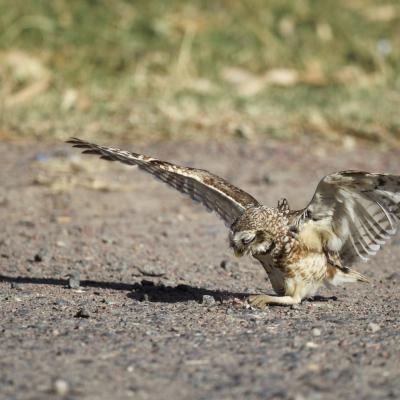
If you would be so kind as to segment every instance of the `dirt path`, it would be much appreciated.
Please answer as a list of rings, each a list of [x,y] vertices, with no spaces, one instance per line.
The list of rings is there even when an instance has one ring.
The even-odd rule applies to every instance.
[[[270,290],[261,267],[251,260],[234,258],[228,249],[226,228],[215,216],[140,172],[91,158],[77,159],[77,152],[62,144],[1,144],[0,148],[1,168],[0,215],[1,321],[0,348],[0,399],[50,399],[62,397],[73,399],[187,399],[381,399],[400,398],[399,344],[400,266],[400,240],[397,236],[373,261],[358,268],[374,279],[371,286],[359,284],[320,293],[324,298],[306,302],[295,308],[271,307],[263,311],[244,308],[240,300],[243,294]],[[131,144],[125,147],[177,162],[209,169],[233,181],[267,204],[272,204],[285,195],[293,207],[305,206],[322,174],[342,169],[360,169],[400,173],[399,152],[375,152],[371,150],[314,149],[310,146],[239,142],[224,143],[173,143],[135,147]],[[77,284],[79,274],[81,289],[68,288]]]

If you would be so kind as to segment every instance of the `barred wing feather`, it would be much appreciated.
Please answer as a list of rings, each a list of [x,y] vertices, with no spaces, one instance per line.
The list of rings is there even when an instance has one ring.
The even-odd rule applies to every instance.
[[[328,229],[331,234],[326,244],[328,251],[339,252],[343,263],[348,265],[360,259],[366,261],[372,256],[396,233],[400,219],[400,175],[378,174],[359,171],[343,171],[326,176],[321,180],[311,201],[305,209],[294,212],[291,217],[300,230],[306,221],[311,220],[322,229]]]
[[[103,159],[111,161],[118,161],[130,165],[136,165],[141,169],[151,174],[168,185],[189,196],[194,200],[203,204],[208,210],[216,212],[225,222],[229,226],[239,217],[246,208],[260,204],[252,196],[221,178],[205,170],[178,166],[174,164],[143,155],[114,148],[102,146],[84,141],[77,138],[72,138],[66,142],[71,143],[75,147],[84,149],[83,153],[98,155]]]

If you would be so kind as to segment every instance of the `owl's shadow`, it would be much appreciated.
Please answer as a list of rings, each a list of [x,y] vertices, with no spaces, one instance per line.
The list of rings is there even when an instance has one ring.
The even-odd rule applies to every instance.
[[[161,283],[155,285],[153,282],[142,280],[142,282],[133,284],[132,290],[127,296],[131,298],[140,301],[144,301],[168,303],[195,301],[200,303],[205,301],[204,296],[211,296],[216,302],[220,302],[235,298],[243,299],[247,297],[250,293],[230,292],[231,291],[213,290],[199,287],[195,287],[185,284],[179,284],[176,286],[167,286]]]
[[[216,302],[236,298],[245,298],[249,294],[225,291],[214,290],[182,284],[175,286],[168,286],[161,283],[156,284],[151,281],[147,280],[131,284],[122,282],[114,282],[87,280],[81,280],[80,285],[81,289],[90,288],[107,289],[111,290],[128,292],[127,296],[132,299],[139,301],[143,301],[167,303],[173,303],[193,301],[204,302],[204,296],[212,296]],[[67,288],[68,281],[66,279],[52,278],[28,277],[19,276],[15,277],[0,275],[0,282],[7,282],[15,285],[32,284],[39,285],[62,286]]]
[[[201,303],[210,299],[205,299],[204,296],[210,296],[217,302],[222,302],[234,298],[243,300],[249,296],[249,293],[235,292],[209,289],[182,284],[175,286],[168,286],[161,283],[156,284],[152,281],[146,280],[132,284],[120,282],[94,281],[92,280],[83,280],[79,283],[81,288],[94,288],[128,292],[127,296],[132,299],[139,301],[157,302],[164,303],[175,303],[193,301]],[[19,285],[26,284],[61,286],[67,288],[67,280],[63,279],[53,278],[23,277],[19,276],[15,277],[0,275],[0,282],[6,282]],[[337,300],[336,296],[329,297],[319,296],[315,296],[314,298],[306,300],[311,301],[324,302],[332,300]]]

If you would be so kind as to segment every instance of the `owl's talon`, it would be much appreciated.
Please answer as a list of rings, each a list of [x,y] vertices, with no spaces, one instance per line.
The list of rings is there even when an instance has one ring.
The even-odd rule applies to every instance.
[[[267,295],[261,294],[263,295],[253,295],[249,296],[248,301],[250,305],[260,308],[265,308],[268,304],[289,305],[299,304],[301,302],[301,298],[297,296],[296,297],[288,296],[273,296]]]
[[[266,295],[250,295],[248,299],[249,304],[252,306],[262,309],[266,308],[266,307],[270,302],[270,296]]]

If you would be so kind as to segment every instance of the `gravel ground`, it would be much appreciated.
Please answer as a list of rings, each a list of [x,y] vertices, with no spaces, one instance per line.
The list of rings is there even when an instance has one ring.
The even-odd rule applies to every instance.
[[[63,143],[0,143],[1,170],[0,213],[1,319],[0,352],[0,399],[127,399],[187,399],[393,399],[400,398],[399,333],[400,238],[396,238],[368,264],[361,264],[358,269],[373,279],[372,285],[355,284],[333,290],[322,289],[320,296],[295,307],[270,307],[262,311],[246,307],[243,300],[246,294],[272,291],[261,266],[250,259],[235,259],[228,249],[226,227],[214,215],[142,173],[116,164],[78,156],[78,152]],[[265,203],[273,205],[284,195],[293,207],[301,207],[309,200],[320,177],[335,170],[356,169],[400,173],[398,150],[376,151],[366,148],[329,148],[304,144],[233,142],[126,144],[121,146],[192,166],[207,168],[231,180]]]

